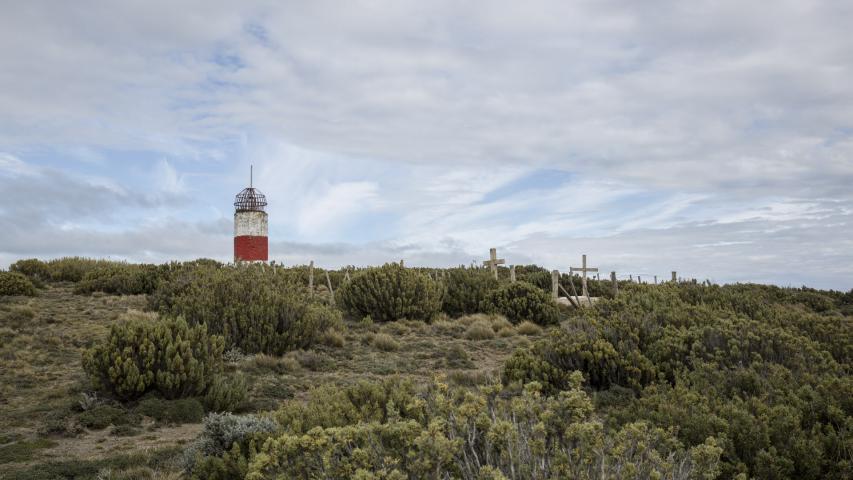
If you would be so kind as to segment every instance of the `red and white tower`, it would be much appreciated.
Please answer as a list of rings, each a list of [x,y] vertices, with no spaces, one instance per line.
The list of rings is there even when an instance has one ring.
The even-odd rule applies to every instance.
[[[252,186],[252,171],[250,166],[250,186],[241,191],[235,198],[234,231],[234,262],[245,261],[268,261],[268,216],[264,209],[267,204],[265,196]]]

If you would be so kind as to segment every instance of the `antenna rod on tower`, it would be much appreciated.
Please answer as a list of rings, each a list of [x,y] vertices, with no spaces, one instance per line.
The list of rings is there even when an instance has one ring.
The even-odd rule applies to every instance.
[[[250,165],[250,188],[252,188],[253,184],[253,165]]]

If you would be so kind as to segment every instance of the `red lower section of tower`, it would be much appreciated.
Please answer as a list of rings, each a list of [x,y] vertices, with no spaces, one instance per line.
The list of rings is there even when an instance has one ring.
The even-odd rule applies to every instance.
[[[235,261],[268,261],[268,237],[264,236],[238,236],[234,238],[234,255]]]

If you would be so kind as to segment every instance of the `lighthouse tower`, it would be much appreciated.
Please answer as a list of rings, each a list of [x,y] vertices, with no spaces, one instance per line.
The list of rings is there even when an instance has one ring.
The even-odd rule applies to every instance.
[[[234,204],[235,208],[234,221],[234,262],[247,261],[268,261],[268,215],[264,210],[267,203],[264,195],[252,186],[252,171],[250,166],[250,186],[244,189],[236,196]]]

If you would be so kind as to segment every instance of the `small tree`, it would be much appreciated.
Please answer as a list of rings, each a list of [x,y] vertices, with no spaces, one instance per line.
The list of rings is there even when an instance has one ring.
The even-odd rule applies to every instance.
[[[344,309],[357,318],[361,318],[368,315],[375,321],[390,321],[407,318],[429,321],[440,309],[443,291],[441,285],[423,274],[411,269],[407,269],[391,262],[381,267],[368,269],[355,274],[350,282],[345,283],[336,295]]]
[[[443,300],[442,311],[452,316],[458,316],[488,311],[487,299],[490,292],[497,289],[499,285],[498,281],[488,272],[477,269],[456,268],[448,271],[446,282],[446,289]]]
[[[83,353],[83,367],[96,386],[111,391],[121,399],[134,399],[149,391],[156,391],[167,398],[177,398],[204,394],[215,378],[223,370],[222,354],[225,345],[221,336],[209,336],[205,325],[188,326],[183,319],[157,319],[157,315],[137,312],[127,314],[122,322],[112,326],[108,337]]]
[[[0,295],[14,295],[33,296],[36,294],[36,290],[32,282],[25,276],[16,272],[0,272]]]
[[[507,284],[489,294],[488,302],[491,309],[507,317],[512,323],[517,324],[526,320],[542,325],[549,325],[559,323],[559,311],[556,305],[549,295],[538,288],[526,282],[517,282],[511,284]]]

